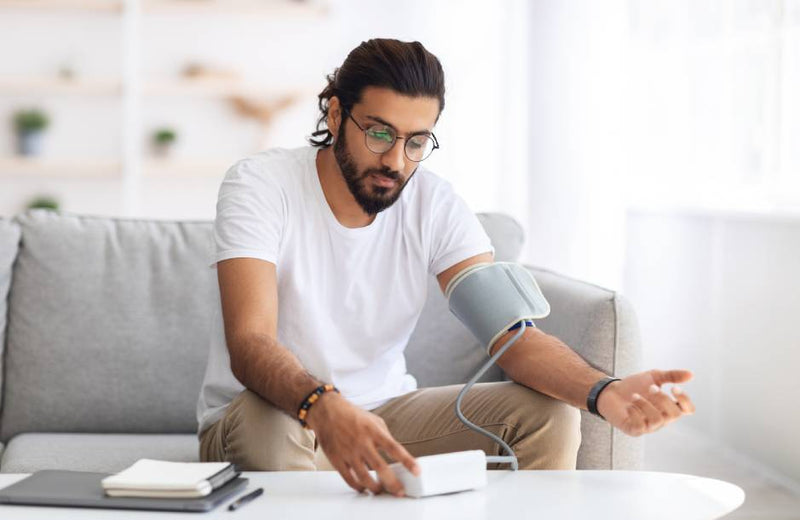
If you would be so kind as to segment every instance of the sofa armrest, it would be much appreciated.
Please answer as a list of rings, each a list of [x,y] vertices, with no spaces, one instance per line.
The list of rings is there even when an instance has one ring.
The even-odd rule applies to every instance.
[[[592,284],[571,278],[549,270],[527,265],[551,306],[550,316],[536,321],[536,326],[545,332],[558,338],[574,350],[592,366],[610,375],[621,377],[640,371],[642,346],[637,318],[630,302],[617,292]],[[577,469],[641,469],[643,461],[643,438],[633,438],[611,427],[608,423],[586,411],[582,411],[581,431],[582,441],[578,456]]]

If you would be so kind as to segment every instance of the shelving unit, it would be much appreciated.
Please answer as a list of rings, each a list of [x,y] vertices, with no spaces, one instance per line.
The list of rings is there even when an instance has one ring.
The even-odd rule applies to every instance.
[[[0,78],[0,95],[50,94],[55,95],[119,95],[122,90],[121,80],[113,78],[87,78],[65,79],[54,77],[22,77]]]
[[[0,96],[94,96],[119,97],[121,104],[121,152],[119,157],[110,159],[38,157],[0,157],[0,178],[106,178],[120,180],[123,197],[123,214],[135,214],[140,204],[141,183],[144,179],[165,178],[200,178],[219,177],[232,162],[232,158],[212,157],[201,159],[166,159],[149,157],[143,147],[142,107],[149,99],[166,97],[231,99],[246,98],[269,102],[312,93],[307,89],[277,90],[269,85],[242,81],[232,77],[201,77],[180,76],[144,79],[141,72],[142,26],[150,15],[245,16],[265,16],[273,18],[297,18],[314,19],[324,16],[327,11],[321,1],[277,0],[0,0],[0,11],[67,11],[93,13],[120,18],[122,31],[121,72],[120,77],[94,77],[24,76],[0,78]]]
[[[36,9],[57,10],[77,10],[86,11],[117,12],[121,11],[123,7],[123,2],[119,0],[0,0],[0,8]]]
[[[224,171],[233,164],[234,159],[229,160],[216,158],[200,159],[173,159],[149,158],[142,161],[142,172],[146,178],[182,177],[189,178],[200,178],[204,177],[219,178]]]
[[[118,177],[121,169],[121,163],[115,160],[91,159],[86,158],[76,159],[65,159],[34,157],[9,157],[0,159],[0,172],[4,177],[25,176],[34,176],[68,178],[72,177],[91,178],[111,178]]]

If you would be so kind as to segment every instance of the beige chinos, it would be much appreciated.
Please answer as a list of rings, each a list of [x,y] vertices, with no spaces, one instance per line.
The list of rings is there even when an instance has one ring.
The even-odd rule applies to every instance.
[[[477,383],[462,401],[462,411],[470,421],[501,437],[515,452],[521,469],[575,469],[578,449],[581,441],[579,409],[514,382]],[[200,461],[229,461],[243,470],[260,471],[303,470],[334,470],[317,441],[313,431],[302,428],[297,419],[280,410],[250,390],[244,390],[230,403],[224,416],[200,434]],[[494,441],[467,428],[455,415],[454,402],[463,385],[423,388],[395,398],[371,412],[383,418],[393,437],[415,457],[463,450],[480,449],[490,455],[505,455]],[[505,468],[509,465],[490,464],[488,469]]]

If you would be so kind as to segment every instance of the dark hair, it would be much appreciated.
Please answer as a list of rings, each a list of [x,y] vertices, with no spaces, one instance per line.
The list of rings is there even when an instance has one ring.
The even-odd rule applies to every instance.
[[[333,135],[327,127],[327,120],[330,97],[337,96],[343,109],[348,112],[360,100],[364,89],[371,86],[388,88],[401,94],[413,97],[433,97],[439,100],[439,115],[444,108],[444,73],[438,58],[427,50],[419,41],[405,42],[394,39],[372,39],[362,43],[350,52],[342,65],[327,76],[328,84],[318,96],[318,105],[321,113],[316,126],[317,130],[311,134],[309,141],[314,146],[329,146],[333,141]]]

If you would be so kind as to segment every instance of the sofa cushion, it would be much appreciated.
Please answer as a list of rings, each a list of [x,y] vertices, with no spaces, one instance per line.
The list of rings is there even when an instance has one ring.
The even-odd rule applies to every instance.
[[[3,362],[5,347],[7,316],[8,309],[7,304],[7,299],[11,281],[12,267],[17,255],[20,233],[19,227],[15,222],[0,218],[0,402],[2,402],[3,372]]]
[[[211,222],[170,222],[76,216],[34,209],[17,217],[22,233],[10,296],[6,361],[5,404],[0,420],[0,442],[22,432],[190,433],[196,431],[195,407],[207,356],[211,304],[217,301],[216,281],[206,263],[210,248]]]
[[[70,434],[32,433],[17,436],[10,441],[3,455],[0,464],[3,473],[28,473],[46,469],[66,469],[78,471],[117,472],[129,466],[142,457],[179,462],[197,462],[199,451],[197,436],[192,434]]]

